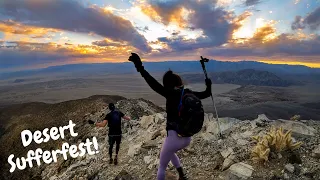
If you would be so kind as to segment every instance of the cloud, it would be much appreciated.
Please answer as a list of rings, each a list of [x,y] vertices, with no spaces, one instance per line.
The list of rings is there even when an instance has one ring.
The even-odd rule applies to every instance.
[[[275,27],[276,21],[271,21],[264,24],[260,27],[256,29],[252,36],[246,38],[232,39],[227,43],[221,46],[210,46],[210,42],[206,42],[207,39],[186,40],[183,36],[176,37],[174,40],[166,37],[159,38],[158,41],[166,43],[175,50],[165,54],[165,56],[170,59],[169,54],[176,55],[176,56],[189,54],[189,56],[194,57],[199,54],[215,58],[219,58],[229,60],[235,59],[237,60],[250,59],[254,60],[265,59],[274,59],[278,60],[285,59],[294,61],[295,60],[299,60],[299,62],[319,62],[318,58],[320,55],[320,35],[304,34],[303,31],[299,31],[292,33],[285,33],[278,35]],[[234,28],[241,27],[241,22],[251,15],[249,13],[244,13],[233,20]],[[161,57],[161,53],[156,53],[156,56]],[[180,45],[176,43],[180,41]]]
[[[70,56],[65,53],[57,53],[56,51],[52,52],[47,50],[49,49],[53,49],[55,45],[54,44],[44,43],[38,43],[18,42],[6,42],[4,46],[0,48],[1,53],[0,54],[0,65],[1,69],[22,68],[25,66],[32,65],[40,65],[46,63],[51,63],[53,62],[58,63],[62,61],[67,61],[68,57]]]
[[[265,58],[269,58],[274,56],[287,57],[285,58],[295,57],[299,57],[303,60],[307,57],[320,56],[320,36],[316,36],[311,39],[300,40],[296,38],[296,35],[292,34],[282,34],[267,41],[262,41],[271,34],[272,34],[272,30],[265,28],[266,29],[256,33],[255,37],[244,44],[231,44],[226,47],[207,49],[204,52],[209,55],[229,57],[246,57]]]
[[[217,7],[216,1],[206,0],[199,1],[187,0],[175,0],[173,1],[148,1],[148,4],[142,4],[142,11],[152,19],[157,22],[161,22],[165,25],[169,25],[171,23],[177,23],[180,27],[189,29],[190,30],[198,30],[202,32],[204,36],[199,37],[194,40],[187,39],[183,37],[179,36],[172,39],[167,39],[168,45],[174,50],[186,50],[196,48],[219,46],[227,42],[231,38],[233,30],[233,26],[230,22],[232,14],[220,7]]]
[[[106,40],[96,41],[91,44],[98,46],[113,46],[118,47],[123,46],[127,46],[127,44],[123,42],[115,42],[108,39],[104,39]]]
[[[127,59],[129,53],[133,47],[129,46],[108,46],[86,45],[77,45],[66,43],[65,44],[47,43],[30,42],[22,41],[5,41],[7,42],[0,41],[0,70],[4,69],[23,68],[27,66],[42,66],[48,64],[54,65],[58,64],[79,63],[84,61],[93,63],[96,62],[115,60],[122,59]]]
[[[294,21],[291,25],[291,29],[293,30],[300,29],[304,29],[305,27],[304,22],[301,16],[296,16]]]
[[[194,39],[187,39],[183,36],[177,36],[174,38],[170,39],[166,37],[164,37],[158,38],[158,41],[163,42],[164,42],[174,51],[184,51],[193,50],[201,48],[212,47],[212,42],[210,39],[201,37]]]
[[[276,58],[277,60],[284,59],[298,60],[301,62],[319,62],[318,58],[320,55],[320,35],[304,34],[302,30],[292,33],[286,33],[278,35],[275,27],[276,21],[271,21],[264,24],[260,27],[256,29],[252,36],[245,38],[233,39],[221,46],[206,46],[206,41],[198,39],[194,40],[185,40],[183,36],[179,36],[174,40],[164,37],[157,40],[161,42],[166,43],[177,51],[171,51],[171,54],[179,56],[179,53],[184,55],[188,54],[193,57],[199,54],[215,58],[220,58],[228,60],[235,59],[239,60],[248,59],[256,60],[263,59],[269,59]],[[234,20],[235,27],[238,27],[235,22],[240,22],[251,15],[248,13],[244,13]],[[160,56],[160,52],[155,55]],[[181,44],[176,44],[177,42],[181,42]],[[169,56],[167,52],[165,56]]]
[[[230,42],[233,33],[243,26],[243,22],[253,14],[248,11],[246,11],[240,15],[236,17],[231,14],[224,14],[227,16],[222,16],[219,18],[225,18],[223,19],[213,20],[215,24],[210,26],[211,21],[207,22],[201,20],[207,15],[200,11],[204,9],[201,5],[198,10],[200,14],[197,19],[202,19],[199,21],[195,21],[196,27],[202,27],[203,33],[204,31],[204,36],[201,36],[194,39],[188,39],[187,37],[176,34],[170,38],[164,37],[158,38],[158,41],[165,43],[169,46],[172,51],[187,51],[199,49],[203,48],[218,47],[226,43]],[[221,26],[219,31],[219,26],[218,22],[222,22],[224,22]],[[211,12],[207,12],[210,14],[215,14]],[[223,27],[227,27],[225,31]],[[208,23],[209,25],[204,25]],[[194,5],[191,7],[195,7]],[[226,21],[229,20],[229,22]]]
[[[300,17],[302,16],[296,16],[294,21],[291,26],[292,30],[301,29],[309,28],[309,29],[314,31],[319,29],[320,25],[320,7],[319,7],[316,9],[305,17],[305,18]]]
[[[244,12],[237,17],[233,19],[232,24],[233,34],[242,27],[245,20],[251,16],[252,16],[253,13],[248,11],[246,11]]]
[[[311,12],[304,20],[304,22],[308,27],[309,25],[310,29],[315,30],[319,28],[320,24],[320,7],[318,7],[315,11]]]
[[[0,13],[6,16],[10,16],[15,21],[20,22],[26,25],[40,27],[51,28],[83,33],[88,33],[92,32],[98,35],[118,41],[126,41],[128,42],[138,49],[145,52],[149,52],[151,49],[143,36],[139,34],[133,26],[130,21],[117,16],[108,11],[96,6],[86,7],[82,5],[76,0],[45,0],[47,1],[39,0],[4,0],[0,9]]]
[[[43,38],[48,36],[52,33],[60,32],[58,30],[49,28],[39,28],[39,27],[23,25],[23,24],[15,22],[11,20],[3,21],[0,20],[0,31],[6,33],[17,34],[28,35],[32,35],[34,39],[35,38]]]
[[[246,0],[244,3],[245,6],[253,6],[258,4],[261,3],[261,0]]]
[[[294,4],[298,4],[301,0],[295,0]]]

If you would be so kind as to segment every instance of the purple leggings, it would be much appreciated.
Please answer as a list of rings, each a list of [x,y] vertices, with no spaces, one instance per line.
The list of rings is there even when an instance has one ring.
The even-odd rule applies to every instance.
[[[190,144],[191,140],[191,137],[179,137],[175,130],[168,130],[168,135],[165,140],[160,154],[160,163],[157,174],[157,180],[164,180],[165,178],[165,172],[168,165],[171,159],[172,164],[177,168],[181,167],[179,158],[176,154],[176,152],[186,147]]]

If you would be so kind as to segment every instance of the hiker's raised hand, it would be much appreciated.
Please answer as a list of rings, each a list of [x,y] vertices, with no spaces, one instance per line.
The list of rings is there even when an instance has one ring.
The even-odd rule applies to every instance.
[[[143,68],[141,60],[139,56],[135,53],[130,53],[132,54],[129,58],[128,60],[134,63],[136,68],[139,73],[142,68]]]
[[[211,79],[207,78],[205,80],[206,86],[211,86],[212,84],[212,83]]]

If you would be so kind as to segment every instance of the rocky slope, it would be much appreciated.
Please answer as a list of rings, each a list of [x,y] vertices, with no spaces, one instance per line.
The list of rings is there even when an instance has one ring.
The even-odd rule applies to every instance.
[[[76,125],[75,130],[79,135],[75,138],[66,137],[68,142],[72,144],[76,143],[78,140],[85,141],[90,135],[95,130],[87,127],[86,116],[93,114],[90,118],[94,120],[99,120],[105,116],[108,103],[113,102],[118,102],[118,106],[136,120],[139,116],[148,115],[163,111],[163,109],[146,100],[141,99],[133,100],[129,100],[120,96],[101,96],[93,96],[83,99],[68,101],[56,104],[36,103],[30,103],[15,105],[1,109],[0,110],[0,179],[42,179],[41,173],[47,165],[44,164],[38,167],[28,168],[22,171],[17,170],[13,173],[9,173],[10,166],[7,160],[10,154],[14,154],[17,157],[26,157],[27,151],[41,148],[44,150],[48,150],[61,149],[62,140],[50,141],[46,143],[37,144],[33,142],[27,147],[24,147],[21,142],[21,138],[20,134],[22,130],[28,129],[32,131],[41,130],[46,128],[57,127],[67,125],[69,120],[72,120]],[[65,163],[58,168],[62,169],[69,164]]]
[[[219,139],[218,135],[217,122],[212,114],[206,114],[205,121],[202,131],[193,137],[190,146],[186,149],[180,151],[178,155],[181,159],[183,166],[187,172],[190,179],[199,180],[206,179],[292,179],[320,179],[320,165],[319,160],[320,152],[320,121],[306,120],[297,121],[285,120],[269,120],[265,115],[261,115],[253,121],[246,120],[242,121],[232,118],[219,118],[223,137]],[[155,179],[159,160],[160,149],[166,135],[165,126],[166,113],[159,111],[160,109],[146,101],[140,100],[122,100],[117,103],[117,107],[126,114],[134,118],[131,122],[123,122],[124,133],[119,158],[120,163],[116,166],[109,164],[107,137],[108,130],[105,128],[97,128],[84,123],[82,129],[86,137],[90,137],[94,136],[98,138],[99,148],[100,153],[96,155],[86,155],[80,158],[65,161],[60,159],[59,162],[48,165],[41,173],[41,178],[51,180],[69,179],[82,180],[122,179],[131,180]],[[286,152],[272,155],[268,162],[264,164],[256,163],[251,160],[250,156],[252,148],[256,143],[250,138],[253,136],[266,134],[272,125],[278,127],[282,126],[285,130],[292,129],[294,141],[302,141],[303,145],[298,150],[293,153]],[[107,111],[105,107],[94,113],[87,113],[82,122],[85,122],[90,119],[100,121]],[[175,169],[170,162],[167,172],[167,179],[177,179]]]

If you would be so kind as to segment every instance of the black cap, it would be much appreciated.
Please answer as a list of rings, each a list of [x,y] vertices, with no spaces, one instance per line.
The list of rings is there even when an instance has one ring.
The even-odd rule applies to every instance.
[[[113,111],[115,109],[115,105],[113,103],[109,103],[109,110]]]

